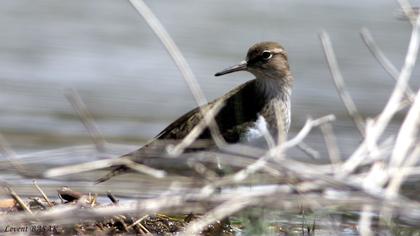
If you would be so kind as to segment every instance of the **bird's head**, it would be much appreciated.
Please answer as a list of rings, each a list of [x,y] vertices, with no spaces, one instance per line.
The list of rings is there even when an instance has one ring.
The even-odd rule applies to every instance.
[[[257,79],[268,79],[287,80],[291,79],[289,68],[288,59],[287,53],[281,45],[275,42],[262,42],[254,45],[249,49],[245,60],[236,65],[230,67],[215,74],[215,76],[219,76],[230,73],[238,71],[247,71],[255,75]]]

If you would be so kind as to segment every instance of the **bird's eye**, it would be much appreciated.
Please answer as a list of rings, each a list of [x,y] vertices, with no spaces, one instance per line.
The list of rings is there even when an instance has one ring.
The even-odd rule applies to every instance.
[[[261,56],[262,56],[262,59],[267,60],[268,60],[272,57],[272,53],[269,51],[264,51]]]

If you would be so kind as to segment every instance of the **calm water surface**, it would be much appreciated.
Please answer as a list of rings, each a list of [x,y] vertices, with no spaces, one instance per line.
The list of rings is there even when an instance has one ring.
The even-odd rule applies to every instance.
[[[196,105],[186,85],[164,49],[142,19],[126,1],[99,0],[83,1],[79,0],[62,2],[42,0],[34,4],[29,0],[3,0],[0,4],[0,31],[4,33],[0,39],[0,130],[16,151],[23,154],[43,150],[90,144],[87,132],[64,95],[65,90],[71,88],[77,89],[93,115],[106,141],[139,146],[157,133],[173,120]],[[339,119],[333,124],[343,156],[349,155],[360,139],[337,94],[328,71],[318,37],[320,31],[325,30],[330,33],[347,86],[362,114],[366,117],[375,116],[382,108],[395,83],[373,58],[360,39],[359,32],[362,27],[368,27],[382,48],[396,66],[401,67],[410,33],[410,25],[405,21],[398,19],[398,7],[394,1],[355,1],[349,2],[325,1],[276,1],[272,0],[204,1],[183,0],[179,1],[147,1],[150,6],[166,27],[189,61],[208,99],[214,99],[253,77],[249,73],[241,72],[215,79],[214,73],[243,59],[248,47],[257,41],[272,40],[281,42],[289,52],[290,62],[295,79],[293,95],[291,136],[302,127],[308,116],[317,117],[333,113]],[[306,142],[325,154],[323,139],[316,130]],[[415,89],[419,88],[418,72],[416,68],[411,85]],[[392,123],[391,128],[397,128],[401,121],[401,115]],[[303,155],[297,151],[296,156]]]
[[[195,103],[186,85],[161,45],[143,21],[126,1],[99,0],[83,1],[64,1],[40,0],[35,4],[29,0],[3,0],[0,4],[0,65],[0,130],[19,153],[90,143],[84,128],[63,95],[66,88],[77,88],[107,140],[123,143],[140,144],[152,137],[172,120],[194,107]],[[190,63],[209,100],[215,98],[253,77],[245,72],[217,78],[212,77],[215,72],[243,59],[248,47],[257,41],[270,40],[281,42],[289,52],[291,67],[296,79],[293,95],[293,112],[292,135],[301,127],[308,116],[316,117],[332,113],[338,117],[335,127],[342,148],[347,154],[359,140],[334,88],[323,55],[317,34],[323,29],[330,33],[344,77],[358,107],[365,116],[372,116],[378,113],[385,103],[394,83],[375,61],[363,44],[359,36],[360,27],[367,26],[385,52],[399,68],[402,64],[410,31],[410,25],[396,17],[398,7],[394,1],[354,1],[345,3],[334,1],[276,1],[272,0],[254,1],[202,1],[185,0],[181,1],[147,1],[174,38]],[[415,71],[412,87],[419,88],[418,70]],[[321,148],[323,144],[315,134],[312,145]]]
[[[103,135],[109,142],[122,144],[113,148],[112,154],[116,156],[134,149],[156,134],[173,120],[196,105],[186,85],[162,46],[144,22],[127,1],[99,0],[82,1],[24,0],[2,0],[0,4],[0,119],[0,131],[10,143],[17,153],[24,154],[51,149],[65,148],[57,151],[25,156],[45,168],[45,162],[51,165],[79,162],[97,158],[91,147],[71,148],[75,146],[91,144],[87,132],[64,96],[64,90],[71,88],[77,89],[93,115]],[[218,97],[234,87],[252,78],[250,74],[238,73],[214,79],[214,73],[243,59],[248,47],[256,42],[270,40],[281,42],[289,53],[291,67],[296,80],[294,85],[291,136],[301,128],[308,116],[317,117],[333,113],[339,119],[333,124],[343,156],[348,156],[360,140],[356,130],[349,119],[333,85],[317,35],[323,29],[330,33],[347,86],[363,116],[371,117],[380,112],[395,83],[373,58],[361,40],[359,34],[360,27],[367,27],[371,30],[379,45],[398,68],[402,65],[411,28],[407,22],[398,19],[397,4],[392,0],[355,1],[263,0],[259,1],[243,0],[226,1],[218,0],[184,0],[180,1],[147,1],[182,50],[196,75],[201,86],[209,100]],[[22,193],[34,191],[28,179],[21,179],[13,173],[2,172],[1,177],[16,185]],[[308,144],[325,154],[324,143],[319,131],[315,131],[307,140]],[[90,191],[101,188],[88,187],[92,177],[88,174],[78,178],[72,185]],[[62,185],[61,180],[41,182],[47,192],[53,194],[57,185]],[[410,85],[416,90],[420,84],[417,68]],[[392,122],[391,129],[397,128],[403,117],[399,116]],[[292,151],[291,156],[302,157],[302,152]]]

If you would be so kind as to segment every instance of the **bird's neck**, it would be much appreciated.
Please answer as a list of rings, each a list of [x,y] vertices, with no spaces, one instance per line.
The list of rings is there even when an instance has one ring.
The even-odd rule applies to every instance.
[[[279,100],[285,102],[289,100],[291,95],[292,85],[291,81],[292,81],[291,75],[286,75],[287,78],[278,79],[268,78],[257,78],[256,81],[256,85],[257,93],[261,95],[264,99],[267,102],[271,100]]]
[[[264,104],[260,113],[266,120],[270,128],[274,133],[277,132],[277,118],[276,109],[279,108],[281,113],[283,123],[283,127],[281,129],[286,135],[290,126],[291,115],[290,102],[290,98],[292,89],[292,85],[293,77],[288,78],[276,79],[263,78],[265,79],[257,78],[256,81],[256,85],[257,93],[260,94],[263,99],[261,102]]]

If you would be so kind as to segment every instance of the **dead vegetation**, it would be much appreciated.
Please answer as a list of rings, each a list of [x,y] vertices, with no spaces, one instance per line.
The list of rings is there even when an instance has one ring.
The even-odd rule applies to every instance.
[[[266,133],[268,150],[240,145],[228,146],[220,136],[213,121],[217,109],[203,114],[204,120],[183,140],[165,146],[166,154],[156,160],[153,166],[142,165],[121,159],[109,159],[50,169],[35,178],[56,178],[60,176],[80,173],[122,164],[135,171],[156,178],[156,185],[161,179],[172,180],[163,167],[168,162],[175,161],[203,177],[194,189],[169,188],[163,195],[144,199],[134,198],[124,203],[108,192],[108,203],[101,203],[94,193],[84,194],[65,188],[58,191],[61,202],[49,200],[46,194],[35,184],[39,197],[24,201],[8,186],[7,191],[11,198],[0,201],[3,213],[0,217],[0,225],[24,226],[29,224],[41,226],[48,225],[57,227],[57,234],[91,234],[96,233],[111,234],[126,233],[139,235],[177,233],[184,235],[209,235],[232,234],[232,225],[229,218],[252,209],[268,209],[272,211],[295,212],[305,217],[305,212],[322,212],[327,215],[334,213],[356,212],[356,222],[352,227],[362,235],[373,235],[380,230],[394,231],[393,225],[403,223],[404,227],[411,225],[413,230],[420,225],[420,202],[401,193],[401,188],[416,182],[420,174],[417,164],[420,154],[419,134],[420,124],[420,92],[415,92],[407,86],[417,59],[420,40],[420,18],[415,18],[410,12],[411,6],[404,0],[399,1],[413,27],[403,67],[399,71],[385,56],[367,29],[361,31],[363,40],[376,59],[396,81],[395,87],[381,113],[371,118],[362,118],[346,89],[328,34],[324,32],[319,35],[331,73],[340,96],[362,138],[361,143],[351,156],[343,156],[337,146],[334,133],[330,123],[335,119],[332,114],[316,119],[309,118],[298,134],[287,141],[282,137],[275,139]],[[203,104],[206,100],[180,51],[148,7],[141,0],[130,0],[165,46],[189,86],[198,104]],[[320,128],[324,136],[330,164],[316,164],[294,160],[287,157],[287,150],[298,147],[311,157],[316,156],[317,152],[303,142],[311,130]],[[90,134],[100,155],[106,153],[108,145],[94,124],[92,118],[75,91],[67,95]],[[210,127],[220,151],[216,152],[204,152],[195,156],[182,155],[184,148],[194,144],[197,134],[206,127]],[[27,165],[14,157],[14,153],[3,139],[2,144],[3,155],[8,158],[16,173],[33,176]],[[405,118],[397,132],[390,135],[384,132],[395,115],[403,110],[407,111]],[[317,222],[301,223],[301,233],[312,234],[317,230]],[[232,171],[223,176],[216,175],[210,164],[220,165]],[[255,228],[264,227],[258,222],[261,215],[248,214],[246,218]],[[290,233],[278,224],[269,223],[272,234]],[[336,225],[332,223],[323,226],[332,232],[337,232]],[[173,181],[171,187],[181,183]],[[254,178],[262,174],[266,177]],[[197,181],[192,176],[192,183]]]

